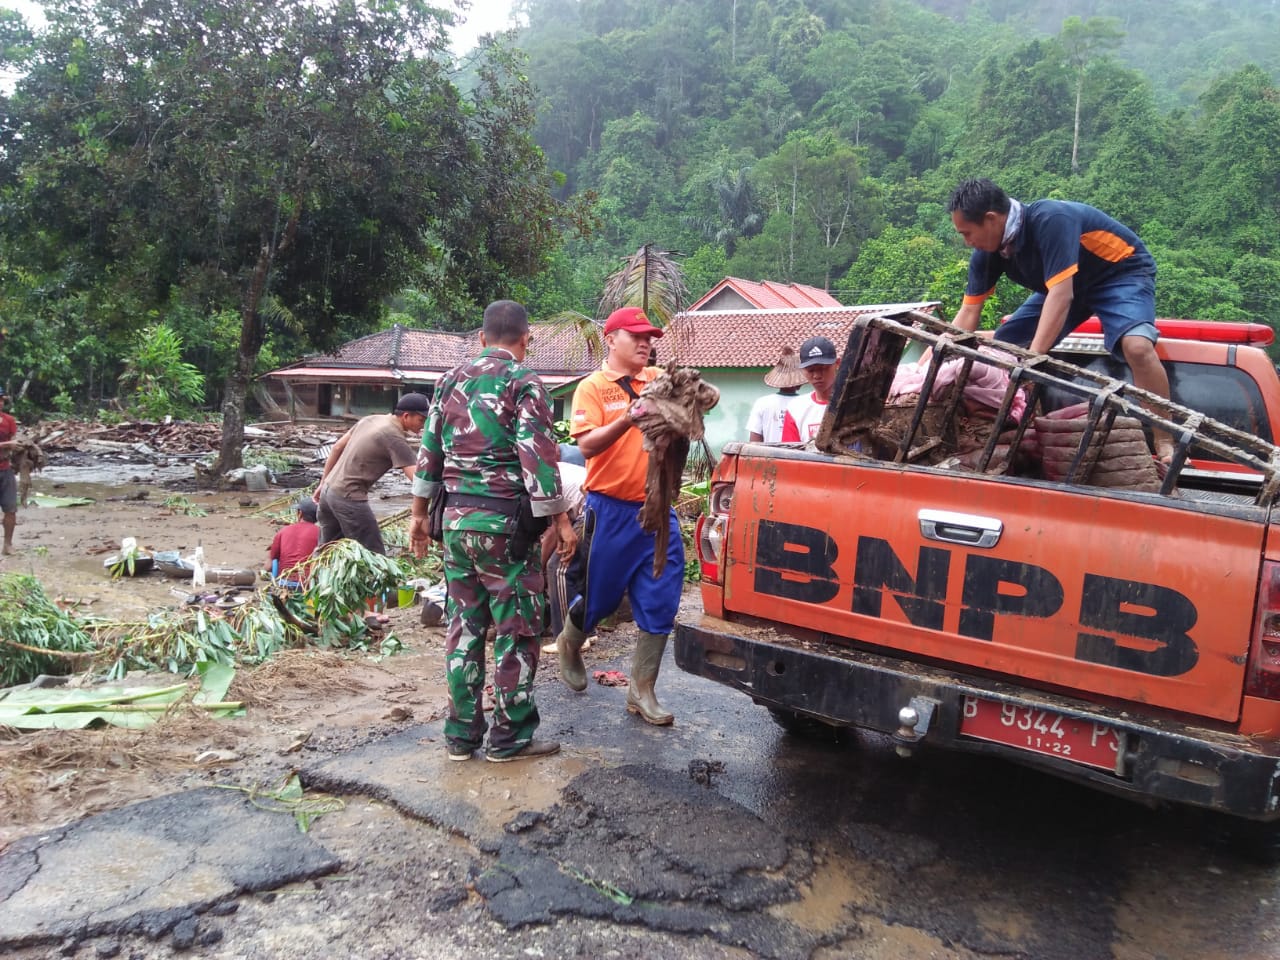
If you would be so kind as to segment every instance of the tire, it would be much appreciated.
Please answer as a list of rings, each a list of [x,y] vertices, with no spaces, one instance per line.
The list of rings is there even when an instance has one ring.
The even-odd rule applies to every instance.
[[[810,716],[775,707],[768,707],[771,717],[787,734],[804,739],[840,744],[851,743],[854,738],[852,728],[832,725]]]

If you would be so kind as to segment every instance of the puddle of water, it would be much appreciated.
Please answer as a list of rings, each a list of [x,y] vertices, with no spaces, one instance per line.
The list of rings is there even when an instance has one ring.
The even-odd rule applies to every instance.
[[[861,934],[849,943],[819,949],[813,956],[813,960],[842,960],[855,955],[862,960],[957,960],[962,957],[968,960],[976,960],[975,955],[946,945],[932,933],[914,928],[887,924],[877,917],[865,916],[860,918]]]
[[[870,865],[824,851],[823,862],[817,865],[808,884],[798,888],[802,895],[800,899],[775,906],[770,909],[771,913],[804,929],[822,933],[831,933],[844,930],[850,922],[852,909],[869,909],[876,900],[874,871]]]
[[[54,484],[91,484],[118,488],[122,485],[131,483],[144,486],[149,486],[172,480],[194,478],[193,466],[189,463],[170,465],[156,465],[148,463],[130,463],[107,461],[98,461],[85,465],[47,465],[33,480],[33,489],[44,490]]]

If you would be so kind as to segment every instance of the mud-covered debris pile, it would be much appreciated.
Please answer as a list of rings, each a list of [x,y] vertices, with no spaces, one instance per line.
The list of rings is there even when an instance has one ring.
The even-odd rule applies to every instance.
[[[221,441],[221,425],[214,422],[175,421],[164,423],[144,421],[126,421],[114,424],[80,420],[43,421],[32,433],[43,450],[50,452],[85,451],[128,448],[163,455],[201,454],[217,452]],[[273,447],[317,447],[334,442],[344,431],[344,426],[336,425],[332,428],[286,423],[245,426],[245,443]]]

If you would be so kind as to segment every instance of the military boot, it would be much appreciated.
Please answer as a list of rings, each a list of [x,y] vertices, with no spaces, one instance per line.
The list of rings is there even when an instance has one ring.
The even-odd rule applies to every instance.
[[[656,699],[655,686],[668,636],[641,631],[635,645],[631,676],[626,697],[626,707],[628,712],[637,714],[648,723],[661,726],[673,723],[674,716],[664,709]]]
[[[558,636],[556,642],[561,677],[568,687],[577,692],[585,691],[587,684],[586,669],[581,653],[583,646],[587,639],[585,633],[574,624],[571,619],[566,618],[561,632]]]

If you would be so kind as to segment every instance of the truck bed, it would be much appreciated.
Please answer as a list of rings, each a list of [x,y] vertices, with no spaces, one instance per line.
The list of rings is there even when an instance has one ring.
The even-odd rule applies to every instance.
[[[1271,513],[1280,490],[1280,449],[1255,436],[1112,378],[957,330],[911,310],[861,318],[850,337],[824,422],[813,445],[728,444],[712,478],[709,508],[697,531],[705,616],[676,624],[676,656],[681,668],[725,684],[786,715],[884,731],[906,749],[921,743],[998,754],[1119,792],[1196,804],[1266,821],[1280,821],[1280,543],[1270,528]],[[893,392],[919,398],[885,411],[904,345],[914,339],[932,351]],[[1159,481],[1143,430],[1169,433],[1176,453]],[[975,410],[961,388],[975,370],[983,373],[989,409]],[[932,390],[940,371],[959,386]],[[1118,473],[1141,475],[1131,486],[1115,485]],[[993,367],[1008,379],[985,377]]]

